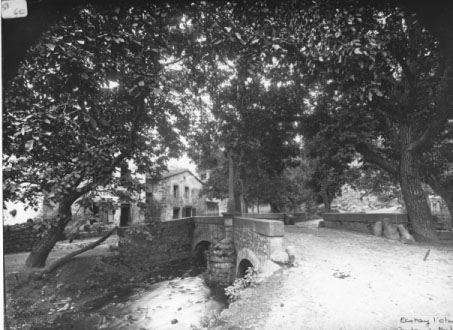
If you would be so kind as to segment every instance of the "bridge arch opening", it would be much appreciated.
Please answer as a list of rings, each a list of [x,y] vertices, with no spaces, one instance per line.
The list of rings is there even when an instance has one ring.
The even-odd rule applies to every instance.
[[[208,256],[207,253],[211,246],[211,242],[204,240],[205,241],[201,241],[195,246],[194,251],[194,261],[197,265],[206,267],[207,265]]]
[[[250,268],[254,268],[253,264],[247,259],[242,259],[239,264],[237,269],[237,273],[236,277],[239,278],[243,278],[246,274],[247,270]]]

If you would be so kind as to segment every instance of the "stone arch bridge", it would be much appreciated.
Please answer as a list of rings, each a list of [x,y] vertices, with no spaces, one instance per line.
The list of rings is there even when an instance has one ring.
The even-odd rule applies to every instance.
[[[143,224],[120,228],[118,232],[119,238],[119,252],[123,262],[134,268],[142,270],[150,269],[158,265],[194,258],[201,253],[208,251],[208,269],[217,265],[220,269],[226,266],[219,266],[226,263],[209,256],[209,253],[223,245],[232,248],[234,256],[232,268],[226,282],[220,280],[219,284],[231,284],[237,276],[242,276],[247,267],[251,266],[259,272],[264,264],[274,252],[283,252],[284,223],[279,220],[272,220],[260,219],[229,214],[225,214],[222,216],[191,217],[150,224]]]

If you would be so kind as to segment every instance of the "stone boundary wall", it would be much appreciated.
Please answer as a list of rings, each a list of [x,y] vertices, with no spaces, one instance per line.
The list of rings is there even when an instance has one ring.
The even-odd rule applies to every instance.
[[[25,224],[7,225],[3,227],[3,245],[4,253],[7,254],[25,252],[31,251],[33,246],[39,239],[40,231],[33,228],[33,224],[27,223],[23,223]]]
[[[373,234],[372,226],[378,221],[381,221],[387,218],[394,224],[402,224],[406,226],[409,224],[407,214],[401,213],[323,213],[319,215],[324,219],[319,225],[328,228],[350,230]],[[450,222],[449,215],[445,215],[439,216],[439,214],[434,214],[433,216],[436,222],[438,237],[441,240],[453,240],[453,231],[451,231],[449,226]]]
[[[120,257],[124,263],[137,270],[142,271],[150,270],[156,266],[189,259],[192,258],[192,247],[194,231],[194,218],[185,218],[150,224],[139,224],[127,227],[122,227],[118,229],[119,242],[118,246]]]
[[[4,253],[7,254],[27,252],[31,251],[35,243],[39,240],[41,231],[33,228],[33,224],[29,223],[21,223],[23,224],[7,225],[3,227],[3,243]],[[109,226],[107,227],[95,227],[89,232],[83,231],[78,233],[74,239],[75,240],[99,237],[105,235],[113,226]],[[61,241],[67,239],[63,237]]]
[[[273,252],[282,251],[283,249],[284,223],[280,221],[248,218],[242,217],[234,217],[233,222],[233,237],[235,248],[238,254],[237,261],[237,266],[245,258],[251,262],[258,271],[267,259],[268,260]]]
[[[299,213],[261,213],[255,214],[257,213],[250,213],[244,214],[241,216],[248,218],[258,219],[275,220],[283,221],[286,225],[304,221],[306,220],[306,213],[302,212],[297,212]]]
[[[395,213],[323,213],[319,215],[323,218],[322,226],[329,228],[338,229],[342,229],[349,230],[373,234],[372,228],[374,224],[378,221],[382,221],[386,218],[390,220],[392,224],[402,224],[406,226],[408,222],[407,214]]]

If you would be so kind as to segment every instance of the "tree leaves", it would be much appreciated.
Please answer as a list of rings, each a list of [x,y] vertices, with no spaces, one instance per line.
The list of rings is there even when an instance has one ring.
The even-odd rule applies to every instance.
[[[34,141],[35,140],[30,140],[26,142],[25,145],[25,150],[27,151],[31,151],[33,149]]]
[[[57,45],[49,43],[47,45],[46,43],[46,47],[51,51],[55,51],[54,50],[56,46]]]
[[[116,184],[113,175],[119,159],[133,159],[139,166],[140,170],[160,171],[168,155],[177,153],[180,147],[177,134],[172,133],[171,126],[183,129],[187,114],[178,108],[176,96],[168,97],[168,91],[179,79],[178,74],[162,74],[159,56],[171,57],[175,53],[174,40],[183,40],[181,30],[169,28],[181,13],[166,7],[161,8],[161,17],[167,16],[168,21],[156,23],[156,4],[147,4],[140,7],[126,5],[122,6],[129,14],[123,16],[108,7],[88,7],[78,9],[44,33],[42,40],[30,52],[20,69],[20,73],[5,89],[5,101],[9,111],[3,115],[6,139],[4,154],[4,190],[6,199],[27,199],[31,202],[42,190],[51,191],[55,201],[87,191],[83,189],[99,185]],[[114,89],[104,87],[110,79],[119,85]],[[16,185],[15,182],[33,182],[32,186]],[[138,104],[148,96],[150,101],[142,107]],[[114,25],[112,11],[118,16]],[[8,192],[9,187],[18,187]]]

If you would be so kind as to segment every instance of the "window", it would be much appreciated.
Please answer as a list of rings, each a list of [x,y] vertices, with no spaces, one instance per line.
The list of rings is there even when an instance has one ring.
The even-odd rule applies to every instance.
[[[185,189],[184,193],[184,197],[188,199],[189,197],[190,192],[189,187],[186,186]]]
[[[174,209],[173,207],[173,219],[178,219],[179,217],[180,208],[179,207],[175,207]]]
[[[213,216],[218,216],[219,214],[219,208],[218,203],[214,202],[206,202],[207,206],[207,208],[206,215]]]
[[[174,185],[173,188],[173,196],[176,198],[180,197],[179,196],[179,187],[178,185]]]

